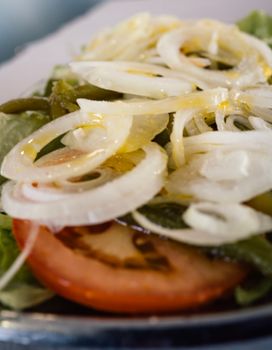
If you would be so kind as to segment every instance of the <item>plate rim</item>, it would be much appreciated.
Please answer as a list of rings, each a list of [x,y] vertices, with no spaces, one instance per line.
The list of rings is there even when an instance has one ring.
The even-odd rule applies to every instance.
[[[114,317],[94,316],[76,316],[58,315],[51,313],[32,312],[30,313],[6,310],[0,311],[0,329],[5,328],[22,330],[22,321],[24,321],[24,329],[46,330],[46,326],[50,326],[54,323],[54,330],[61,333],[69,326],[73,325],[77,328],[79,334],[85,332],[85,327],[90,325],[98,329],[111,329],[116,328],[120,329],[124,328],[139,329],[147,327],[154,329],[167,328],[171,327],[186,328],[203,327],[207,326],[211,327],[220,325],[221,326],[236,323],[242,323],[246,321],[255,321],[272,316],[272,303],[259,306],[249,307],[245,309],[238,309],[234,311],[223,311],[203,314],[169,315],[165,315],[146,316],[142,315],[136,316],[118,316]],[[7,328],[7,321],[9,323]]]

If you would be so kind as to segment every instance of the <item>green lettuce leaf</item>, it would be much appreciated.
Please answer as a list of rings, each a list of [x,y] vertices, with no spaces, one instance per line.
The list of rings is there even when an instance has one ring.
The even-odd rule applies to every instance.
[[[0,213],[0,229],[2,229],[11,230],[12,226],[12,219],[7,215],[3,213]]]
[[[46,115],[39,113],[25,113],[18,115],[9,115],[2,113],[0,113],[0,160],[0,164],[1,164],[5,156],[11,149],[15,145],[24,138],[29,135],[42,126],[50,121],[50,117]]]
[[[254,278],[248,281],[243,285],[242,286],[238,286],[235,290],[235,296],[236,302],[240,305],[244,306],[249,305],[253,303],[266,296],[272,289],[272,279],[270,278],[265,277],[261,276],[258,276],[258,278]]]
[[[41,113],[23,113],[19,115],[9,115],[4,113],[0,113],[0,167],[3,160],[7,153],[20,141],[45,124],[50,121],[50,117]],[[0,185],[6,181],[4,177],[0,176]]]
[[[39,284],[26,264],[24,264],[4,290],[0,290],[0,302],[6,306],[15,309],[22,309],[32,307],[44,301],[49,299],[54,295],[53,292],[45,288]],[[19,250],[10,229],[5,229],[8,223],[8,216],[4,221],[1,213],[0,222],[0,277],[7,271],[19,254]]]
[[[262,236],[254,236],[254,237],[234,243],[224,245],[212,248],[206,248],[209,252],[216,256],[228,257],[241,262],[245,262],[253,267],[262,274],[268,278],[272,278],[272,243],[268,241],[269,240]]]
[[[238,27],[243,31],[252,35],[264,41],[272,48],[272,16],[269,15],[262,11],[254,11],[249,14],[249,15],[237,22]]]
[[[10,287],[0,292],[0,302],[4,305],[12,309],[17,310],[21,310],[32,307],[38,305],[54,296],[53,292],[49,290],[39,286],[30,285],[26,284],[20,284],[17,286]]]

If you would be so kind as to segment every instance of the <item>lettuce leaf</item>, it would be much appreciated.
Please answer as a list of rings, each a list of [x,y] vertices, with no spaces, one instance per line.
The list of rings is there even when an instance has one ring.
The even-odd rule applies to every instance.
[[[264,41],[272,48],[272,16],[271,16],[267,14],[263,11],[254,11],[249,14],[249,15],[242,19],[237,22],[238,27],[243,31],[256,37]]]
[[[0,302],[9,308],[18,309],[18,310],[35,306],[36,305],[51,298],[54,294],[53,292],[45,288],[39,284],[26,264],[24,264],[4,290],[0,290]],[[9,268],[19,254],[19,250],[11,231],[8,227],[11,225],[8,216],[1,214],[0,219],[0,276],[2,276]]]
[[[12,221],[11,217],[10,217],[7,215],[3,213],[0,213],[0,229],[2,229],[11,230],[12,226]]]
[[[51,291],[42,287],[26,284],[19,284],[18,286],[10,287],[0,292],[0,302],[4,305],[15,310],[22,310],[28,308],[33,307],[49,299],[54,296],[54,293]]]
[[[236,288],[234,293],[236,301],[238,304],[244,306],[249,305],[253,303],[266,296],[272,289],[272,279],[270,278],[265,277],[261,276],[258,276],[258,278],[254,278],[248,281],[243,285]]]
[[[44,114],[40,113],[23,113],[19,115],[9,115],[4,113],[0,113],[0,165],[5,156],[11,149],[15,145],[24,138],[42,126],[50,121],[50,117]]]
[[[9,115],[4,113],[0,113],[0,167],[3,160],[6,155],[17,143],[30,134],[45,124],[50,121],[50,117],[44,114],[40,113],[23,113],[19,115]],[[6,181],[4,177],[0,176],[0,185]]]

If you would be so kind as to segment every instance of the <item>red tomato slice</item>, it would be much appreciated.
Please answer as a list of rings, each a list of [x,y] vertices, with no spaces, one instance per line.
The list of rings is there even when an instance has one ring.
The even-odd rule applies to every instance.
[[[161,238],[157,236],[140,233],[116,223],[110,223],[98,227],[94,226],[66,228],[55,236],[47,227],[40,227],[39,234],[28,261],[33,271],[39,280],[58,294],[64,297],[93,308],[115,312],[135,313],[168,312],[192,308],[213,300],[231,291],[246,275],[246,269],[234,263],[210,259],[196,249]],[[25,220],[13,220],[14,234],[21,248],[25,245],[32,223]]]

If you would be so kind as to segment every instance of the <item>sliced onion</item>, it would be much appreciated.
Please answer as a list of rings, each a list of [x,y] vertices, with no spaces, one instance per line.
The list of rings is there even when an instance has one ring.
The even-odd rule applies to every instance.
[[[134,101],[130,102],[129,100],[123,101],[116,101],[112,102],[98,101],[83,99],[78,99],[77,101],[81,109],[86,112],[114,115],[134,115],[132,116],[140,115],[161,114],[175,112],[183,108],[207,108],[214,107],[228,99],[228,90],[223,88],[218,88],[216,89],[212,89],[205,91],[190,93],[186,95],[178,97],[171,97],[159,100],[148,100]]]
[[[221,155],[211,152],[205,155],[194,156],[188,164],[173,172],[170,176],[166,186],[167,191],[172,194],[173,193],[191,196],[196,200],[209,201],[220,203],[238,203],[246,201],[256,196],[272,189],[272,180],[270,175],[272,171],[272,158],[270,153],[251,151],[245,151],[234,150],[230,151],[222,151]],[[234,158],[242,156],[242,161],[232,168],[225,165],[226,156],[231,151]],[[244,153],[248,156],[244,158]]]
[[[148,219],[142,214],[137,211],[133,212],[133,218],[144,228],[153,233],[159,234],[180,242],[201,246],[215,246],[238,241],[249,237],[255,235],[266,232],[272,229],[272,217],[258,212],[244,205],[233,204],[225,205],[221,205],[210,203],[197,203],[191,205],[184,213],[182,217],[187,224],[193,228],[181,229],[170,229],[159,225]]]
[[[254,107],[267,108],[272,108],[272,87],[270,86],[263,86],[259,87],[256,87],[248,89],[244,91],[232,91],[231,95],[233,99],[238,101],[238,102],[247,104],[250,108]]]
[[[256,52],[257,50],[262,58],[263,58],[264,62],[267,66],[262,68],[266,69],[266,67],[269,71],[269,76],[271,75],[272,71],[272,52],[269,46],[263,41],[252,35],[250,35],[244,32],[241,32],[240,34],[247,43],[252,47],[256,49]]]
[[[228,237],[229,241],[234,241],[243,239],[255,234],[264,233],[272,229],[272,218],[269,216],[259,212],[245,205],[237,204],[223,204],[202,202],[193,204],[189,207],[183,215],[184,221],[193,228],[198,230],[200,229],[216,236],[223,236]]]
[[[141,148],[146,144],[150,142],[153,138],[161,132],[167,127],[169,120],[169,115],[167,114],[154,115],[140,115],[133,117],[133,121],[130,133],[124,145],[120,148],[118,152],[126,153],[127,152],[132,152]]]
[[[226,117],[224,113],[217,112],[216,115],[216,121],[217,129],[220,131],[224,131],[239,132],[244,131],[236,125],[238,125],[238,124],[245,128],[245,130],[249,130],[252,129],[251,125],[248,120],[248,118],[238,114],[234,114],[227,116]]]
[[[242,180],[249,175],[250,160],[250,156],[248,152],[241,150],[236,150],[232,152],[225,152],[221,150],[215,150],[203,161],[202,165],[200,164],[199,170],[199,174],[213,181],[236,180]]]
[[[198,127],[199,133],[209,132],[214,130],[209,126],[208,125],[205,120],[202,114],[200,113],[196,115],[195,115],[194,119],[197,129]]]
[[[125,142],[118,151],[120,153],[132,152],[143,147],[143,146],[151,141],[154,137],[165,129],[169,121],[169,114],[164,114],[156,115],[152,114],[150,115],[142,115],[134,116],[132,120],[132,124],[128,135]],[[107,147],[108,140],[107,135],[107,129],[102,127],[91,129],[87,128],[73,130],[75,131],[66,134],[62,140],[62,143],[74,149],[85,152],[89,149],[95,149],[98,145],[103,146],[103,139],[105,142],[105,147]]]
[[[226,118],[225,112],[221,109],[217,109],[215,114],[215,118],[216,126],[218,131],[226,131],[225,116]]]
[[[186,133],[188,136],[192,136],[199,135],[199,130],[196,125],[194,118],[192,119],[186,123],[185,128]]]
[[[267,122],[261,118],[251,116],[248,118],[249,122],[255,130],[259,130],[272,131],[272,124],[271,124]]]
[[[264,82],[266,78],[262,69],[257,63],[258,57],[263,55],[263,51],[258,47],[247,40],[242,36],[238,29],[225,25],[210,21],[209,23],[201,21],[194,26],[186,26],[172,31],[163,35],[159,41],[157,47],[159,53],[165,63],[173,69],[188,73],[212,87],[220,86],[224,87],[231,86],[246,86],[260,82]],[[229,71],[216,71],[206,70],[195,65],[186,55],[181,52],[181,48],[186,48],[186,46],[191,45],[191,51],[207,51],[207,47],[212,41],[216,30],[218,37],[218,45],[233,53],[233,56],[237,62],[236,68]]]
[[[272,109],[267,108],[263,108],[259,107],[251,106],[250,111],[252,114],[263,119],[264,120],[270,123],[272,123]]]
[[[92,173],[86,174],[85,173],[85,177],[87,177],[87,180],[81,179],[83,178],[75,179],[77,178],[67,179],[60,182],[56,182],[56,186],[63,188],[65,192],[76,192],[76,191],[80,192],[94,188],[104,184],[117,176],[117,173],[112,170],[114,169],[108,168],[96,168]],[[92,179],[88,179],[89,176],[90,178],[93,174],[94,178]]]
[[[176,167],[178,167],[182,166],[185,162],[185,154],[183,142],[183,135],[185,126],[189,121],[193,119],[198,110],[194,109],[190,109],[188,110],[181,110],[177,112],[174,116],[174,120],[172,132],[170,138],[172,145],[172,149],[171,149],[174,162]]]
[[[2,195],[3,207],[8,214],[14,217],[35,220],[47,225],[54,225],[59,226],[66,225],[70,226],[100,223],[110,220],[133,210],[150,200],[162,187],[164,183],[167,159],[166,155],[158,145],[151,143],[144,148],[146,156],[134,169],[115,179],[101,186],[78,193],[73,193],[66,197],[60,189],[60,198],[56,200],[50,200],[47,202],[34,201],[31,197],[31,193],[28,199],[23,194],[21,186],[11,182],[4,185]]]
[[[242,130],[238,127],[236,125],[240,124],[241,126],[247,130],[248,129],[252,129],[252,128],[248,120],[248,118],[244,117],[241,115],[231,115],[226,118],[226,131],[234,131],[241,132],[243,129]]]
[[[222,237],[215,236],[203,231],[187,228],[189,229],[172,229],[161,226],[148,219],[143,215],[137,211],[133,211],[132,215],[135,221],[139,223],[142,227],[149,231],[174,240],[180,242],[198,246],[216,246],[221,245],[225,242],[222,242]]]
[[[69,198],[71,194],[76,193],[80,193],[84,191],[89,190],[102,185],[109,181],[113,180],[118,174],[109,168],[99,168],[95,170],[93,175],[99,175],[93,179],[84,181],[79,179],[78,181],[72,180],[74,179],[69,179],[54,183],[54,185],[50,184],[39,184],[34,186],[29,183],[25,183],[21,184],[20,189],[22,195],[30,200],[40,202],[46,202]],[[87,177],[93,174],[86,174]]]
[[[189,208],[184,212],[183,217],[184,221],[191,227],[196,230],[201,230],[217,237],[222,238],[222,243],[233,242],[247,238],[253,235],[264,233],[272,229],[272,218],[269,216],[259,212],[247,206],[239,204],[223,204],[202,202],[202,203],[191,204]]]
[[[191,92],[194,88],[194,85],[185,78],[185,76],[178,72],[176,73],[172,70],[155,65],[133,62],[74,62],[70,64],[70,66],[73,72],[77,73],[81,78],[98,87],[123,93],[127,93],[152,98],[164,98],[170,96],[179,96],[185,93]]]
[[[76,112],[54,120],[47,124],[20,142],[8,153],[3,162],[1,171],[2,175],[13,180],[46,182],[56,180],[66,179],[70,177],[79,176],[90,171],[98,166],[118,150],[125,141],[129,134],[132,123],[132,117],[128,116],[124,117],[112,116],[108,116],[102,117],[97,115],[79,112]],[[73,143],[72,148],[84,151],[84,153],[62,163],[48,166],[39,166],[39,163],[34,162],[39,151],[52,140],[71,130],[75,130],[73,134],[78,133],[73,139]],[[101,129],[103,134],[101,139]],[[97,132],[99,137],[95,137]],[[66,138],[67,144],[69,143]]]
[[[179,27],[182,23],[179,19],[168,16],[164,16],[154,17],[147,13],[141,13],[119,24],[113,28],[106,30],[94,37],[94,38],[84,49],[83,54],[79,57],[84,60],[126,60],[145,61],[152,57],[152,49],[154,48],[159,37],[164,33],[175,28]]]
[[[197,153],[206,152],[213,150],[219,147],[223,147],[226,149],[234,149],[241,148],[250,150],[257,150],[267,152],[272,148],[272,142],[271,133],[268,131],[252,130],[241,132],[222,131],[212,132],[208,132],[198,135],[184,138],[184,144],[186,151],[186,155],[190,156]]]

